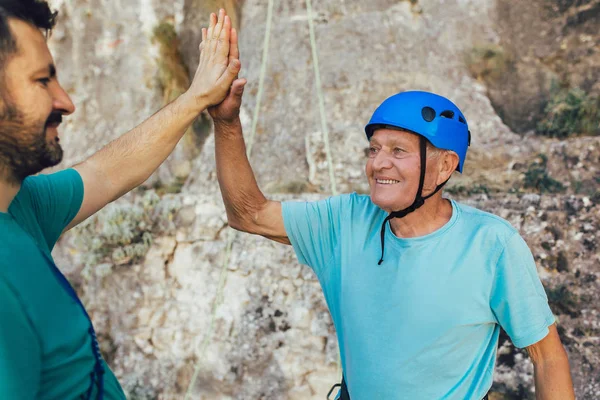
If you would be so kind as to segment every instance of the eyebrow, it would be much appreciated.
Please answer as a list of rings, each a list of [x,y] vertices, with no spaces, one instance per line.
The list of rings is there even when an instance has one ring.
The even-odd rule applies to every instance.
[[[56,68],[54,64],[50,63],[48,66],[41,68],[35,71],[34,74],[35,75],[46,72],[48,73],[50,78],[54,78],[56,75]]]

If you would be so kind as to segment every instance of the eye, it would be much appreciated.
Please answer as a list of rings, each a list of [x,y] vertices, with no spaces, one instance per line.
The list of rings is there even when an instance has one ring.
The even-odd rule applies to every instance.
[[[41,78],[36,81],[40,82],[43,86],[47,87],[50,82],[51,79],[48,77],[44,78]]]
[[[368,153],[369,157],[373,157],[374,156],[378,153],[378,149],[376,147],[372,146],[370,146],[368,150]]]
[[[393,154],[399,155],[405,153],[405,150],[399,147],[395,147],[393,151],[395,153]]]

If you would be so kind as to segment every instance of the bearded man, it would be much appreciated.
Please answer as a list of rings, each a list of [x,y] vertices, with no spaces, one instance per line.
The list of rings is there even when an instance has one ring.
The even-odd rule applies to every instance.
[[[199,65],[190,88],[181,96],[138,126],[75,167],[51,174],[33,176],[44,169],[59,164],[63,155],[57,131],[63,117],[74,113],[75,107],[57,79],[57,70],[46,42],[47,34],[54,25],[56,15],[44,0],[0,0],[0,399],[125,399],[124,394],[117,380],[102,358],[91,321],[73,289],[54,263],[51,252],[60,235],[146,180],[172,151],[190,124],[204,109],[222,101],[241,68],[237,51],[237,35],[224,11],[211,15],[209,29],[204,29]]]

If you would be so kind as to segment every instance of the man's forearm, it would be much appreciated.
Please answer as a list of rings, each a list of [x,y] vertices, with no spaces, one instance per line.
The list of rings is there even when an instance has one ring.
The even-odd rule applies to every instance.
[[[106,181],[107,187],[113,200],[121,196],[141,184],[154,172],[173,150],[187,129],[203,108],[188,99],[184,94],[160,110],[135,128],[111,142],[84,162],[86,168],[91,168]]]
[[[249,218],[256,218],[256,214],[267,201],[259,188],[247,156],[240,119],[229,122],[215,120],[215,144],[217,175],[230,226],[236,229],[245,230],[245,224]]]
[[[534,363],[535,387],[537,400],[574,400],[575,398],[568,360],[566,353],[563,356],[542,362]]]

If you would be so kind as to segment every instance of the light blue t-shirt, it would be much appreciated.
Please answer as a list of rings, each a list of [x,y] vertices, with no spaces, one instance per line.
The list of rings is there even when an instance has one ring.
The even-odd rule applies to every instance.
[[[433,233],[417,238],[404,239],[396,237],[387,223],[385,235],[385,255],[383,264],[377,265],[381,252],[380,230],[387,213],[372,203],[368,196],[353,193],[315,202],[284,202],[282,211],[286,231],[300,262],[311,267],[320,281],[337,333],[344,374],[352,400],[395,399],[425,400],[444,399],[482,399],[492,385],[500,325],[506,330],[516,347],[526,347],[544,338],[555,319],[548,305],[547,298],[538,276],[531,252],[517,231],[506,221],[496,216],[452,201],[453,212],[450,221]]]

